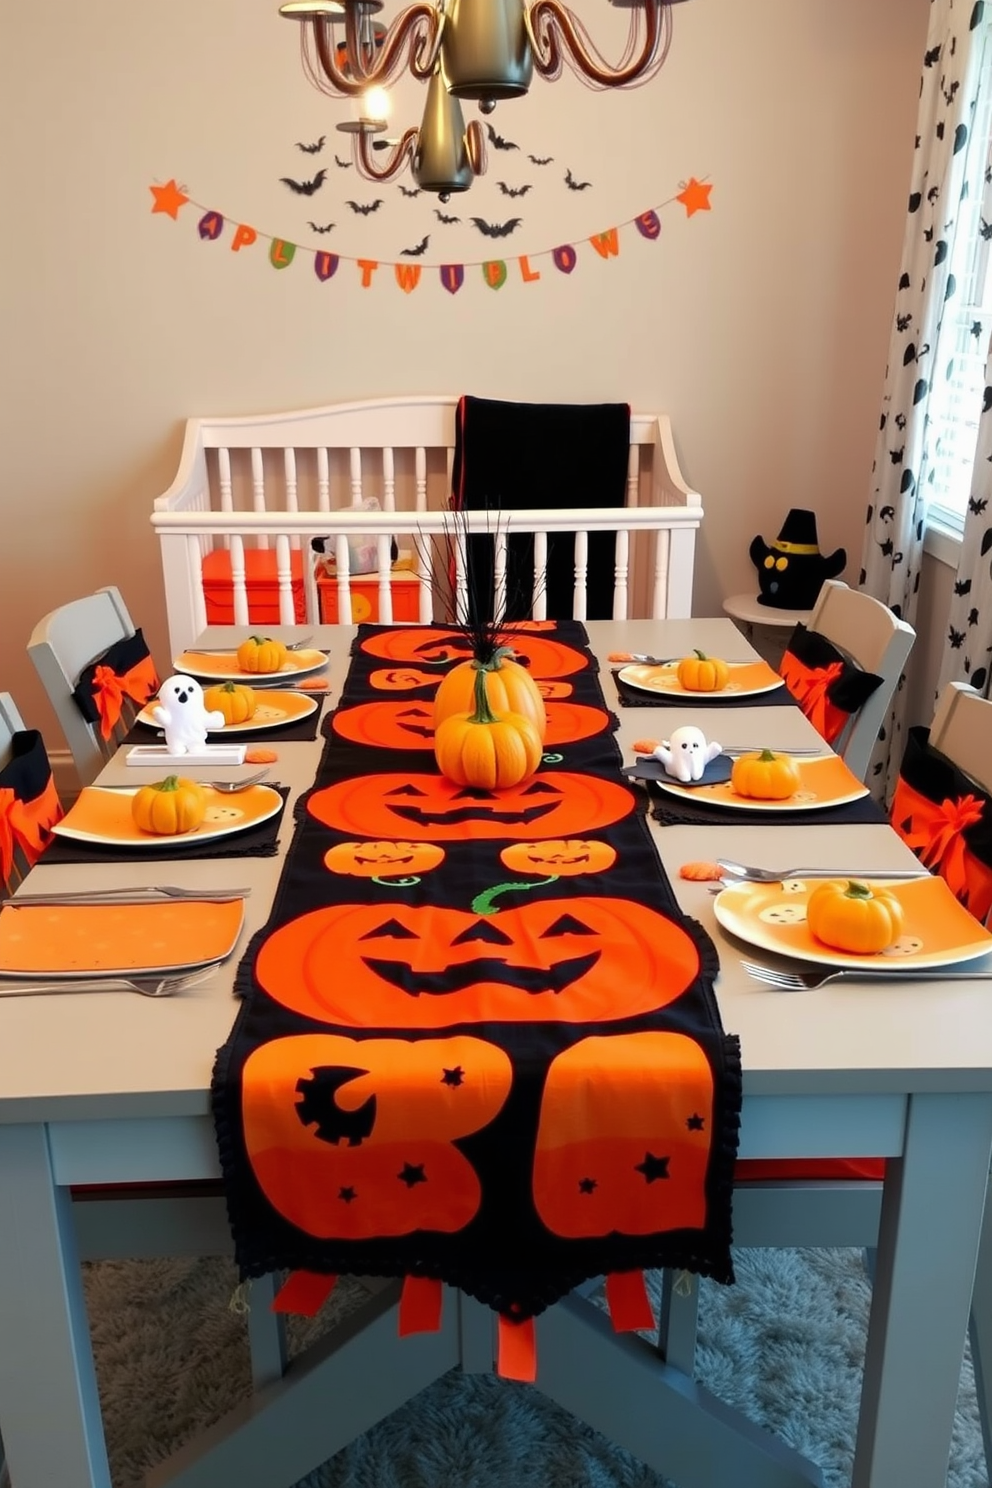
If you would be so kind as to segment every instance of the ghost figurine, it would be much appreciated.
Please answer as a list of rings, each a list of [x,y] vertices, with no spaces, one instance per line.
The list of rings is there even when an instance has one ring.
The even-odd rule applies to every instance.
[[[202,749],[206,742],[208,730],[223,728],[225,721],[224,713],[217,711],[208,711],[205,707],[202,686],[197,680],[181,673],[168,678],[159,689],[158,703],[151,711],[152,719],[164,730],[167,749],[170,755],[184,755],[194,753]]]
[[[663,766],[667,774],[682,782],[701,781],[706,766],[723,751],[719,742],[708,742],[700,728],[693,726],[683,726],[673,731],[669,740],[658,744],[651,753]]]

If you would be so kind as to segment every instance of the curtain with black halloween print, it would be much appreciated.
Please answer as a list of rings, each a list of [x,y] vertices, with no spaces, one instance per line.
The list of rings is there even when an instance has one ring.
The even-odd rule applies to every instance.
[[[982,67],[988,65],[984,0],[932,0],[921,80],[907,218],[897,286],[862,557],[861,586],[912,625],[915,621],[923,546],[926,492],[931,458],[930,402],[952,372],[952,332],[960,305],[958,277],[953,269],[960,203],[969,181],[980,180],[984,140],[971,130]],[[898,687],[871,760],[868,779],[876,795],[890,799],[904,745],[905,688]]]
[[[531,1318],[588,1276],[673,1265],[730,1282],[730,1202],[740,1103],[739,1045],[723,1031],[713,992],[717,953],[701,926],[681,915],[649,834],[641,790],[622,780],[615,728],[581,624],[535,622],[513,634],[513,644],[545,693],[549,729],[538,773],[517,787],[490,791],[458,787],[439,774],[432,751],[432,698],[441,677],[468,654],[461,634],[435,627],[362,627],[314,787],[303,802],[269,923],[248,948],[237,977],[244,1002],[214,1076],[214,1111],[238,1262],[245,1277],[275,1269],[434,1278],[462,1287],[513,1321]]]
[[[991,358],[986,365],[985,388],[961,551],[955,577],[935,702],[950,681],[965,682],[989,698],[992,670],[992,362]],[[992,331],[992,322],[984,332]]]

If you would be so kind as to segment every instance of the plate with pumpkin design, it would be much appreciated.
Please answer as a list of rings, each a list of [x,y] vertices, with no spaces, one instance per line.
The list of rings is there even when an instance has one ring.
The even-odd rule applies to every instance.
[[[688,699],[700,703],[717,703],[725,697],[739,698],[766,693],[784,685],[782,677],[765,661],[745,662],[727,662],[728,681],[724,687],[713,690],[689,689],[679,679],[680,660],[674,660],[660,665],[637,663],[625,665],[618,672],[619,680],[638,691]]]
[[[843,805],[861,799],[869,794],[869,788],[853,774],[841,758],[833,753],[804,759],[782,753],[798,773],[798,786],[791,794],[779,799],[742,795],[734,788],[733,778],[712,784],[703,782],[684,784],[662,772],[652,782],[653,787],[662,792],[693,800],[697,804],[719,807],[736,812],[779,812],[785,815]]]
[[[313,675],[327,666],[329,658],[325,652],[312,648],[286,652],[280,665],[274,669],[262,671],[245,670],[239,663],[236,650],[222,649],[215,651],[190,649],[182,652],[173,662],[176,671],[204,681],[232,681],[265,688]]]
[[[203,786],[205,809],[203,820],[195,829],[183,833],[161,834],[142,831],[132,817],[132,799],[142,787],[84,787],[66,815],[50,829],[55,835],[89,844],[110,845],[132,849],[173,849],[180,856],[183,848],[233,834],[264,823],[279,812],[283,803],[283,796],[271,786],[258,784],[232,795],[219,792],[207,785]]]
[[[867,886],[872,894],[883,893],[894,899],[901,910],[901,924],[894,940],[881,951],[858,953],[830,946],[813,935],[806,916],[809,894],[826,887],[845,895],[850,879],[788,880],[770,884],[742,883],[725,888],[714,901],[715,917],[723,929],[753,947],[798,960],[836,967],[897,974],[940,967],[978,958],[992,951],[992,935],[959,903],[943,878],[927,875],[909,881],[872,878]]]
[[[272,730],[300,721],[314,712],[319,705],[319,699],[301,693],[280,689],[265,689],[264,694],[256,697],[254,710],[251,715],[239,721],[226,723],[222,728],[207,731],[213,736],[228,736],[250,731]],[[162,731],[151,714],[155,704],[153,700],[136,715],[136,722]],[[206,705],[210,709],[212,704],[208,699]]]

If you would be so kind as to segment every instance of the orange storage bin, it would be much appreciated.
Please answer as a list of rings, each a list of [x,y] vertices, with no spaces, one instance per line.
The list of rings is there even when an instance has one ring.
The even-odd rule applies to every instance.
[[[353,578],[350,582],[352,612],[351,623],[379,622],[379,590],[378,579]],[[391,581],[393,621],[415,621],[419,619],[419,588],[416,576],[396,574]],[[320,620],[324,623],[339,623],[337,582],[335,578],[319,576],[317,580]]]
[[[250,623],[280,624],[278,586],[275,549],[246,549],[244,554]],[[219,548],[208,553],[203,560],[202,575],[208,624],[234,624],[230,550]],[[306,624],[306,614],[301,550],[292,550],[290,557],[295,623]]]

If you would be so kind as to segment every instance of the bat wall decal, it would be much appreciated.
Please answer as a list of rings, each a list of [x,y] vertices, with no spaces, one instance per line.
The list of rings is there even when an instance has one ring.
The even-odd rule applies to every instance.
[[[512,198],[521,197],[525,195],[531,188],[531,184],[526,184],[515,188],[502,181],[497,182],[497,183],[502,194]]]
[[[435,208],[435,215],[440,223],[448,224],[460,223],[461,219],[457,216],[447,215]]]
[[[566,185],[572,190],[579,191],[586,189],[591,186],[592,182],[578,182],[575,179],[569,167],[566,172],[565,181]]]
[[[280,178],[294,193],[309,196],[313,195],[323,185],[327,173],[325,169],[320,169],[313,178],[308,181],[297,181],[291,178]]]
[[[400,183],[399,185],[399,189],[402,195],[407,198],[417,198],[421,193],[420,188],[412,189],[407,188]]]
[[[324,225],[320,225],[312,221],[308,221],[308,226],[314,231],[320,234],[325,234],[331,231],[335,226],[335,222],[330,222]]]
[[[540,166],[544,166],[553,162],[554,157],[538,157],[530,153],[527,158],[534,164]]]
[[[297,141],[297,147],[302,151],[309,154],[315,154],[320,153],[326,141],[326,135],[321,135],[318,140],[312,143]]]
[[[366,215],[376,212],[383,203],[383,199],[380,198],[368,204],[362,204],[349,199],[346,203],[355,213]]]
[[[486,127],[489,139],[494,148],[500,150],[515,150],[519,148],[517,144],[508,140],[497,134],[492,124],[487,122]]]
[[[489,223],[478,217],[471,217],[471,221],[483,235],[493,238],[505,237],[513,233],[522,221],[520,217],[511,219],[504,223]]]
[[[405,256],[420,256],[425,252],[429,242],[429,234],[424,236],[420,243],[413,247],[401,249],[401,254]]]
[[[349,160],[343,160],[335,154],[334,157],[336,165],[340,168],[344,169],[351,168],[353,162]]]

